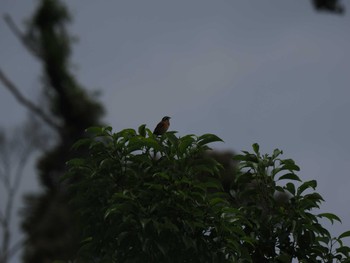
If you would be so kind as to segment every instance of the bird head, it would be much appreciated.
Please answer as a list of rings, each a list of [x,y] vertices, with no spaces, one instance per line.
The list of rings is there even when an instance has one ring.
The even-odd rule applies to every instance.
[[[171,117],[167,116],[166,116],[162,118],[162,121],[167,121],[171,119]]]

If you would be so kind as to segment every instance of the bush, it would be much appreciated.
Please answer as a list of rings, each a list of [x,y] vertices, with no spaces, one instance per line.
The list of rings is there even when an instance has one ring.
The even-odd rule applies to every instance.
[[[272,155],[261,155],[257,144],[252,145],[254,153],[245,152],[234,157],[240,163],[232,176],[230,188],[224,190],[221,183],[222,165],[205,153],[211,149],[206,145],[222,140],[213,134],[205,134],[201,136],[189,135],[177,137],[175,132],[169,132],[159,137],[154,136],[143,124],[137,131],[129,128],[113,134],[111,127],[94,127],[87,130],[90,136],[77,142],[73,148],[88,147],[89,156],[69,161],[69,171],[66,177],[71,183],[72,201],[81,224],[82,244],[77,259],[89,262],[290,262],[294,257],[301,262],[349,262],[350,247],[344,246],[341,239],[350,235],[350,230],[337,238],[332,238],[329,232],[319,224],[319,218],[325,217],[332,221],[341,221],[338,217],[330,213],[313,214],[323,200],[319,194],[313,191],[316,187],[316,181],[302,182],[295,172],[300,168],[290,159],[280,160],[281,151],[275,150]]]

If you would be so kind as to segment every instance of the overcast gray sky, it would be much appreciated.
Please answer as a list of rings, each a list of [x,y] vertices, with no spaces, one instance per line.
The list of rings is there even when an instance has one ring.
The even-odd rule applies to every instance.
[[[165,114],[171,116],[171,129],[179,131],[179,135],[213,133],[221,137],[226,143],[215,145],[221,149],[248,150],[254,142],[259,143],[263,152],[271,152],[275,147],[284,150],[284,157],[294,159],[301,168],[299,175],[303,180],[317,179],[318,190],[326,201],[322,206],[322,212],[332,212],[342,217],[343,223],[330,227],[335,235],[350,229],[349,193],[350,135],[349,113],[350,109],[350,15],[350,3],[343,1],[348,12],[343,16],[315,13],[309,1],[279,0],[255,0],[247,1],[225,0],[181,0],[171,1],[157,0],[109,1],[75,0],[68,3],[75,19],[69,30],[80,39],[74,47],[72,60],[77,77],[86,87],[102,91],[101,99],[107,110],[105,121],[116,130],[130,127],[135,128],[144,123],[152,129]],[[28,97],[36,99],[40,85],[40,64],[28,54],[2,21],[0,21],[0,66]],[[0,86],[0,126],[11,127],[26,118],[26,112],[4,88]],[[24,1],[0,0],[0,14],[9,13],[20,24],[31,15],[37,1],[29,0]],[[35,176],[33,172],[26,177],[22,190],[26,192],[38,189]]]

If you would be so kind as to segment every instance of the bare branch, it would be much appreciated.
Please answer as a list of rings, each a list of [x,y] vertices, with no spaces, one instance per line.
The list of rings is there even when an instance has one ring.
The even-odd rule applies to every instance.
[[[19,241],[13,245],[7,250],[3,256],[5,258],[9,259],[13,257],[23,246],[23,245],[27,242],[23,239]]]
[[[34,150],[34,149],[33,145],[29,145],[23,152],[19,158],[19,162],[15,173],[15,178],[11,189],[11,193],[13,196],[15,192],[16,193],[20,185],[21,180],[23,176],[23,171],[32,150]]]
[[[3,227],[5,221],[4,216],[1,210],[0,211],[0,227]]]
[[[40,53],[29,40],[21,31],[12,18],[9,14],[5,14],[4,17],[4,19],[6,23],[15,36],[20,40],[25,47],[26,48],[36,57],[40,58]]]
[[[23,127],[15,128],[14,132],[8,131],[9,136],[0,128],[0,162],[0,167],[3,172],[3,183],[4,187],[7,191],[6,195],[7,197],[4,203],[4,209],[0,209],[0,231],[1,235],[0,248],[0,263],[6,263],[23,245],[26,239],[22,239],[18,242],[11,245],[12,235],[11,231],[13,212],[15,205],[16,196],[19,194],[19,187],[24,174],[25,167],[31,155],[36,149],[37,137],[41,137],[40,128],[30,119],[23,123]]]
[[[54,129],[59,132],[60,130],[60,126],[58,125],[50,119],[50,117],[45,114],[41,109],[22,95],[19,90],[6,76],[0,68],[0,80],[3,84],[12,94],[16,99],[16,100],[39,117],[47,124]]]

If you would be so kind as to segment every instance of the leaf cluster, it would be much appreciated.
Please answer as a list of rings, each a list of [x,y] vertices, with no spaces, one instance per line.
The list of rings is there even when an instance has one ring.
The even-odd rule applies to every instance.
[[[200,157],[210,148],[206,144],[222,140],[213,134],[206,134],[201,136],[189,135],[178,138],[174,132],[169,132],[160,137],[156,137],[143,124],[138,130],[128,129],[113,133],[110,127],[103,128],[95,127],[86,130],[91,136],[77,142],[73,148],[89,147],[89,157],[69,161],[70,171],[67,178],[79,178],[70,191],[75,194],[73,202],[77,209],[80,221],[84,229],[82,235],[82,245],[79,257],[89,262],[221,262],[242,257],[242,253],[247,253],[241,246],[241,238],[244,234],[242,226],[246,218],[237,216],[240,212],[230,206],[227,194],[223,192],[218,176],[221,165],[213,159]],[[213,175],[207,181],[201,181],[197,178],[204,172]],[[209,188],[217,191],[208,191]]]
[[[249,225],[244,227],[247,236],[251,238],[254,245],[250,251],[254,262],[291,262],[293,258],[301,262],[349,262],[350,248],[343,245],[342,238],[350,236],[350,231],[344,233],[338,237],[332,237],[328,230],[321,225],[319,218],[326,218],[332,222],[336,221],[341,222],[338,216],[331,213],[314,213],[324,200],[320,194],[315,191],[318,183],[314,180],[303,182],[296,173],[301,170],[292,159],[280,159],[282,151],[275,149],[272,155],[260,154],[259,144],[253,144],[253,153],[244,151],[243,154],[234,157],[239,163],[238,171],[230,192],[233,206],[239,206],[241,211],[249,218]]]
[[[336,215],[329,213],[314,214],[324,199],[315,191],[317,184],[315,180],[303,182],[296,173],[300,170],[293,160],[280,158],[282,151],[277,149],[270,155],[260,153],[258,144],[254,144],[252,153],[245,151],[233,158],[238,162],[237,171],[233,172],[230,188],[224,190],[220,180],[223,166],[205,153],[209,150],[209,143],[222,140],[213,134],[205,134],[201,136],[189,135],[177,137],[175,132],[169,132],[159,137],[154,136],[143,124],[138,131],[129,128],[113,134],[111,127],[93,127],[86,130],[90,136],[77,142],[73,148],[88,148],[89,156],[69,161],[69,172],[66,177],[75,182],[71,188],[73,202],[83,229],[81,249],[77,258],[89,262],[291,262],[294,258],[301,262],[349,262],[350,247],[343,245],[342,239],[350,235],[350,230],[335,238],[320,224],[319,218],[328,218],[331,222],[340,220]]]

